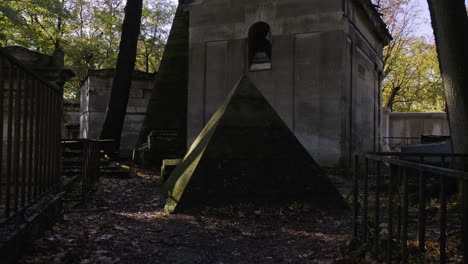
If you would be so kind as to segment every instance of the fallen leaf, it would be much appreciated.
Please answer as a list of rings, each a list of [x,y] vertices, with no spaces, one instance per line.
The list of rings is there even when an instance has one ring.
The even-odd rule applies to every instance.
[[[251,237],[255,236],[251,233],[249,232],[242,232],[242,234],[241,232],[242,236]]]
[[[212,225],[208,225],[206,228],[208,230],[212,230],[210,231],[216,230],[216,226]]]

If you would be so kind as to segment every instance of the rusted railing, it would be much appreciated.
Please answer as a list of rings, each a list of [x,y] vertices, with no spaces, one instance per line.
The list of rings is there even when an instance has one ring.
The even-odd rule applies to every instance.
[[[43,80],[36,74],[23,66],[12,57],[0,49],[0,108],[2,112],[0,116],[0,137],[3,141],[0,145],[0,223],[4,223],[13,217],[21,214],[28,207],[49,193],[59,191],[60,187],[60,148],[62,109],[62,90],[55,86]]]
[[[417,244],[419,253],[424,253],[426,248],[427,208],[429,196],[427,192],[428,180],[438,185],[438,219],[437,224],[440,234],[437,242],[438,246],[440,263],[447,263],[447,235],[448,231],[447,216],[447,186],[450,181],[460,181],[463,188],[460,207],[462,218],[459,222],[461,234],[462,251],[464,263],[468,263],[468,174],[464,171],[468,158],[468,154],[407,153],[390,153],[356,154],[353,169],[354,173],[353,204],[353,238],[371,244],[375,255],[379,259],[385,258],[387,263],[398,262],[407,263],[409,254],[408,247],[412,235]],[[415,185],[414,191],[417,202],[413,202],[409,199],[410,189]],[[417,225],[414,232],[410,233],[409,228],[415,221]],[[449,169],[450,167],[463,168],[459,170]],[[458,229],[455,227],[451,224],[449,229]],[[411,212],[417,212],[414,216]],[[452,218],[452,224],[456,220]],[[380,254],[385,252],[384,257]]]

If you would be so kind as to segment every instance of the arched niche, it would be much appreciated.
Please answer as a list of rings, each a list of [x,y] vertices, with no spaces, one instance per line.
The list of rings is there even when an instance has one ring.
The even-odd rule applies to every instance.
[[[267,70],[271,69],[272,55],[272,39],[271,28],[267,23],[263,22],[257,22],[250,27],[248,39],[249,53],[249,69],[252,71],[263,70]]]

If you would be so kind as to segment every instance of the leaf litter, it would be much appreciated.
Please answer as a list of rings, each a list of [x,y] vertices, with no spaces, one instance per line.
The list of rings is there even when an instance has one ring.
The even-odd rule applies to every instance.
[[[347,255],[351,222],[350,212],[329,213],[314,210],[308,206],[297,202],[280,208],[260,208],[252,204],[230,205],[223,208],[212,208],[206,207],[198,211],[169,215],[163,211],[164,201],[160,194],[161,182],[160,176],[150,171],[134,168],[130,178],[105,177],[101,178],[97,190],[90,198],[87,205],[76,206],[65,212],[62,220],[40,238],[34,242],[32,247],[18,263],[22,264],[35,263],[163,263],[291,263],[356,263]]]

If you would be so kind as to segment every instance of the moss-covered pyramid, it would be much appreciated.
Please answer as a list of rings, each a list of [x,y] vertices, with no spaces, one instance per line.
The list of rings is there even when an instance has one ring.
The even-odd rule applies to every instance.
[[[344,208],[345,204],[341,196],[313,159],[272,107],[255,86],[247,77],[243,77],[232,90],[221,107],[216,112],[192,145],[180,165],[175,169],[166,182],[163,189],[167,196],[166,210],[170,212],[187,206],[244,201],[256,202],[260,201],[264,202],[287,201],[299,199],[310,202],[321,208]]]

